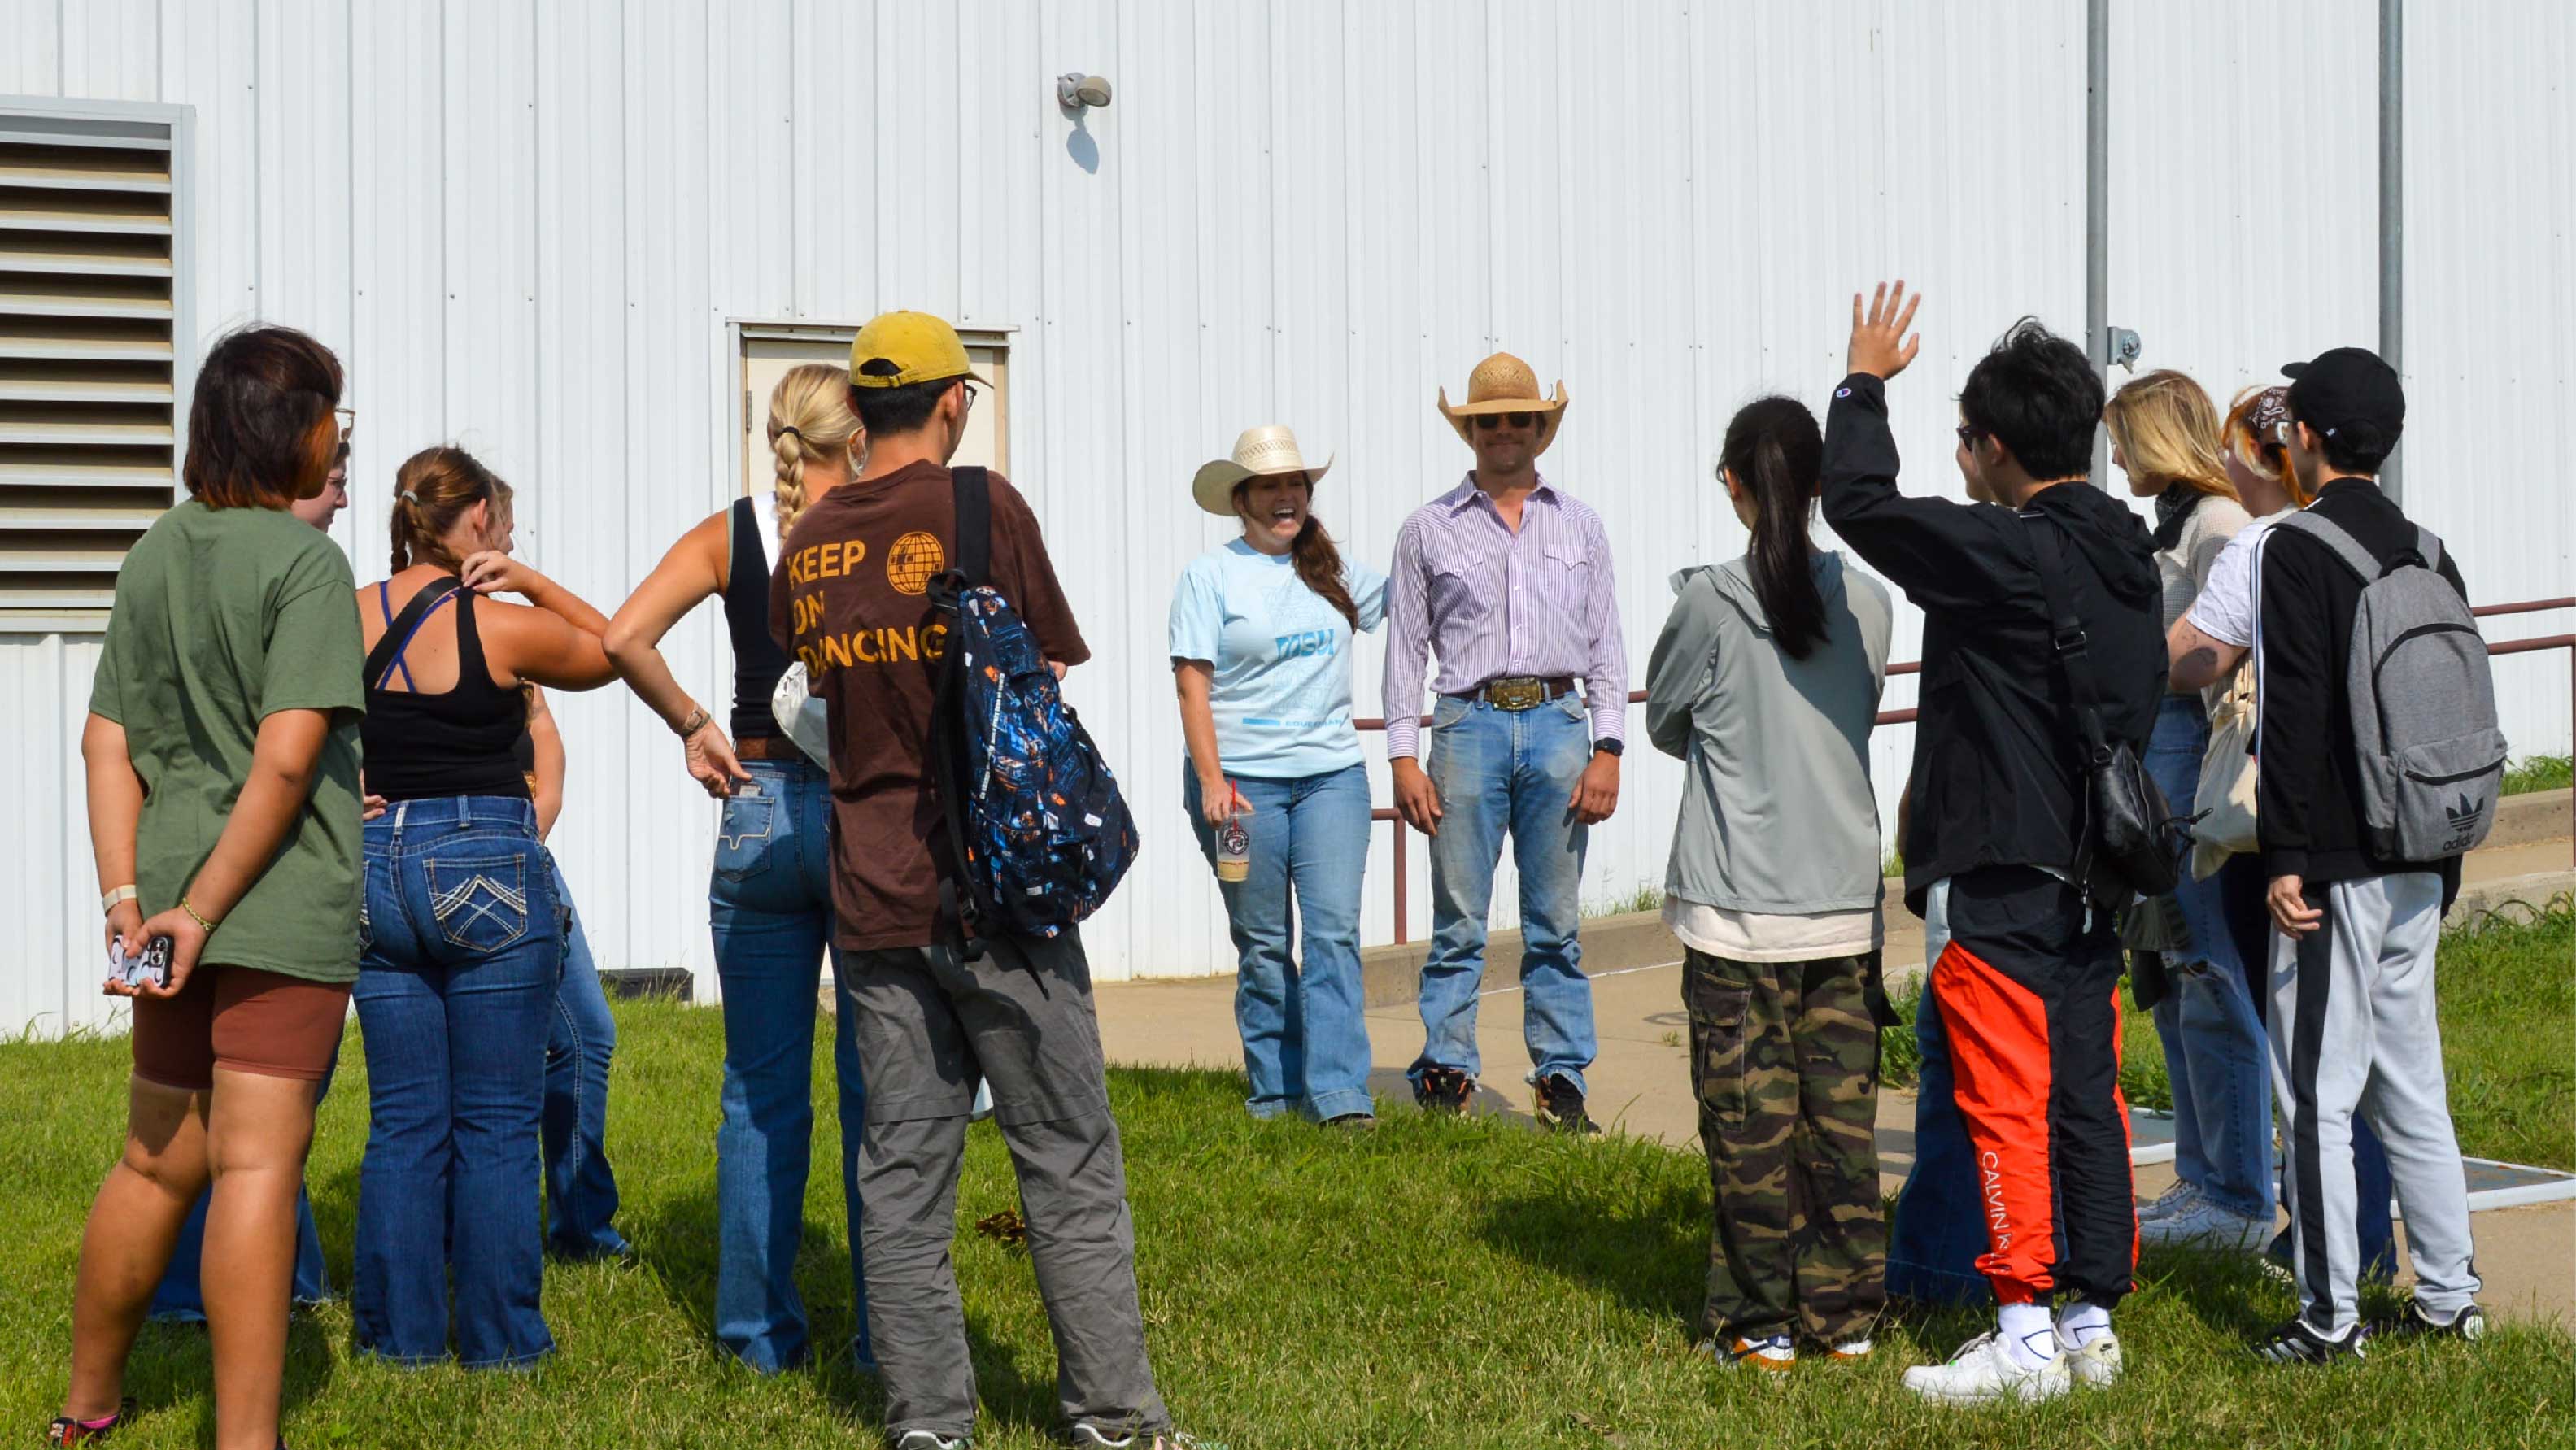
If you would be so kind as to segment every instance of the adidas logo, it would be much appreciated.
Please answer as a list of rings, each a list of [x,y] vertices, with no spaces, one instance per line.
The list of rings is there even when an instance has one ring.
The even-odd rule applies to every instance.
[[[2474,828],[2486,809],[2485,802],[2474,800],[2464,793],[2455,804],[2445,807],[2445,812],[2453,829],[2459,832],[2466,832]]]

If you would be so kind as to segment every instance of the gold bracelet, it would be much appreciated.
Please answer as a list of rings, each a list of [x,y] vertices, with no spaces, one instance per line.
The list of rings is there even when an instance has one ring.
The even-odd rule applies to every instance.
[[[189,916],[202,930],[210,934],[216,929],[218,923],[207,919],[194,909],[187,897],[183,895],[178,904],[179,909]]]

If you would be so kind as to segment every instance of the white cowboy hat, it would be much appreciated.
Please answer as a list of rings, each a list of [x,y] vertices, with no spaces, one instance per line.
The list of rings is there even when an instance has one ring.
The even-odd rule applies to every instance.
[[[1538,415],[1539,439],[1534,453],[1544,453],[1555,439],[1568,398],[1561,379],[1556,385],[1553,399],[1541,398],[1534,369],[1512,354],[1498,352],[1481,361],[1470,375],[1466,402],[1453,407],[1440,389],[1438,408],[1465,442],[1474,447],[1470,421],[1474,416],[1522,412]]]
[[[1264,425],[1245,430],[1236,441],[1230,458],[1213,460],[1200,467],[1192,482],[1193,497],[1204,511],[1228,518],[1236,517],[1231,494],[1235,486],[1248,478],[1304,473],[1310,483],[1319,481],[1333,464],[1330,456],[1320,465],[1307,464],[1292,430],[1284,425]]]

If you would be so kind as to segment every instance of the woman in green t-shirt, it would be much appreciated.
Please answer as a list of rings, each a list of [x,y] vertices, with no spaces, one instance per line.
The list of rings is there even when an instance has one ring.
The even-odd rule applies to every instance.
[[[127,1141],[91,1208],[74,1301],[71,1378],[55,1443],[103,1434],[133,1413],[122,1393],[126,1359],[195,1196],[212,1182],[204,1257],[224,1267],[202,1285],[215,1377],[217,1445],[276,1445],[296,1209],[316,1090],[339,1039],[358,958],[360,633],[347,557],[286,509],[322,490],[342,436],[340,364],[328,349],[293,329],[254,326],[221,339],[197,371],[183,477],[191,498],[164,514],[125,557],[96,672],[83,742],[90,826],[110,948],[131,955],[168,938],[167,980],[132,984],[112,974],[105,990],[134,1001]]]

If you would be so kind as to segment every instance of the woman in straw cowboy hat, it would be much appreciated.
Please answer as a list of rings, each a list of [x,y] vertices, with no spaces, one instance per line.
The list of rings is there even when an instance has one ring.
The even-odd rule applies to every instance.
[[[1229,458],[1210,461],[1194,477],[1192,492],[1202,510],[1239,522],[1242,535],[1192,561],[1179,581],[1170,611],[1169,639],[1188,753],[1184,798],[1202,849],[1218,872],[1239,962],[1236,1010],[1256,1118],[1297,1111],[1331,1127],[1374,1126],[1356,936],[1371,805],[1352,709],[1350,647],[1355,631],[1377,629],[1383,619],[1386,577],[1346,562],[1310,508],[1315,484],[1331,465],[1309,466],[1290,428],[1265,425],[1244,431]],[[1248,840],[1248,862],[1239,848],[1220,866],[1217,834],[1238,829]],[[1291,948],[1291,922],[1303,919],[1303,962]]]

